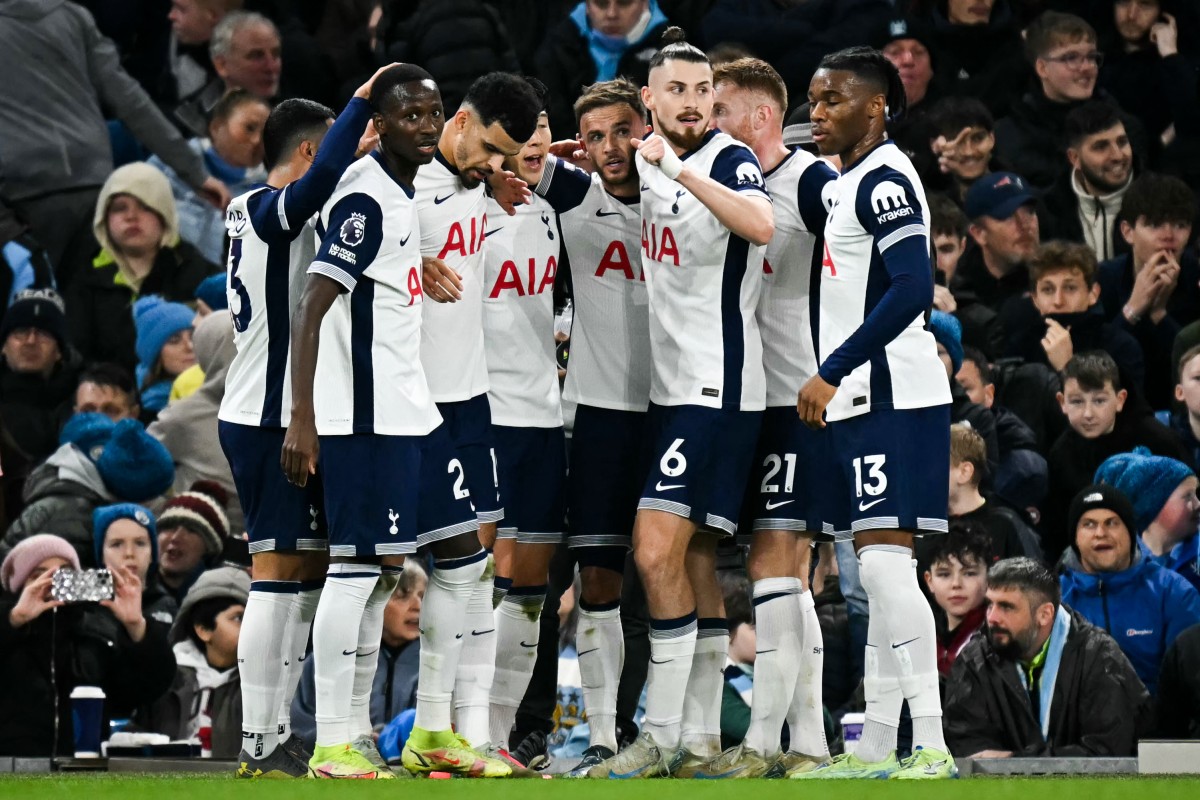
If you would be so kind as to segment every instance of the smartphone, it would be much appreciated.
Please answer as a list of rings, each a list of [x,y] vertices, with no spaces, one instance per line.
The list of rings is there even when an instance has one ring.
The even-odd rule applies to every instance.
[[[67,603],[92,603],[114,599],[114,586],[111,572],[107,569],[96,569],[76,570],[68,568],[61,568],[54,573],[52,580],[51,597],[55,600]]]

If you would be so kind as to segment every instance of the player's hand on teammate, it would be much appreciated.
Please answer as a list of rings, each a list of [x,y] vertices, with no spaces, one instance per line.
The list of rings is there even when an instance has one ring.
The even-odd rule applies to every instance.
[[[376,131],[373,118],[368,121],[363,134],[360,138],[355,154],[356,159],[366,155],[374,150],[378,144],[380,139],[378,132]]]
[[[593,166],[581,141],[577,139],[570,139],[552,142],[547,151],[560,159],[570,162],[574,166],[588,172],[593,171]]]
[[[382,73],[395,66],[398,66],[400,62],[393,62],[379,68],[370,78],[355,91],[354,97],[365,99],[369,99],[372,87],[374,82]]]
[[[801,421],[809,427],[815,429],[825,428],[824,411],[836,393],[836,387],[830,385],[819,376],[815,375],[804,384],[798,395],[797,411]]]
[[[507,170],[499,170],[493,172],[488,178],[488,184],[493,198],[509,216],[515,216],[517,205],[531,203],[532,195],[527,183],[512,172]]]
[[[289,482],[302,488],[306,486],[309,476],[315,474],[319,452],[319,443],[315,423],[311,416],[294,414],[287,430],[281,454],[281,466]]]
[[[441,259],[434,257],[422,257],[422,289],[426,296],[440,303],[452,303],[461,299],[462,283],[461,276]]]

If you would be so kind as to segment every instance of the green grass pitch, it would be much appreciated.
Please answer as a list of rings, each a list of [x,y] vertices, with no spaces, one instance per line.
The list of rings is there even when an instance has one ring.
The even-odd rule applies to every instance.
[[[320,800],[350,798],[391,798],[416,795],[431,800],[621,800],[625,798],[651,798],[655,800],[820,800],[1073,800],[1182,800],[1200,794],[1200,778],[982,778],[932,783],[900,784],[883,781],[851,782],[730,781],[713,783],[669,780],[614,782],[570,781],[479,781],[475,780],[364,782],[341,781],[249,782],[227,777],[166,775],[96,774],[0,776],[0,798],[19,800],[61,800],[68,797],[90,800],[197,800]]]

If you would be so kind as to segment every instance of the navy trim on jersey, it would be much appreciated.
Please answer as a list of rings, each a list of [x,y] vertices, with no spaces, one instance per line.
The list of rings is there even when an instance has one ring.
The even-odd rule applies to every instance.
[[[579,206],[586,197],[592,183],[591,177],[585,172],[566,161],[549,155],[542,176],[534,191],[548,202],[558,214],[562,214]]]
[[[372,352],[373,332],[373,309],[375,282],[369,279],[359,283],[351,294],[351,348],[353,399],[353,430],[357,433],[372,433],[374,429],[374,378]]]
[[[740,305],[740,292],[747,268],[749,242],[730,232],[722,277],[721,311],[724,360],[722,407],[740,410],[742,391],[742,372],[745,354],[745,347],[742,312]]]
[[[700,150],[714,137],[721,132],[717,129],[711,129],[705,133],[700,142],[696,147],[683,153],[679,157],[681,161],[686,159]],[[670,147],[670,140],[664,136],[667,146]]]
[[[817,237],[819,246],[814,249],[818,252],[823,252],[824,230],[829,214],[823,195],[825,187],[837,178],[837,172],[825,162],[818,160],[805,169],[797,183],[797,200],[799,213],[808,231]]]
[[[770,170],[763,173],[764,177],[765,178],[769,177],[786,165],[795,154],[798,148],[792,148],[784,158]]]
[[[895,143],[891,138],[887,138],[877,144],[864,154],[853,164],[847,167],[842,167],[841,174],[845,175],[850,172],[866,161],[868,156],[880,148],[886,145]]]
[[[461,175],[458,169],[448,161],[442,153],[439,146],[435,151],[434,157],[436,161],[446,168],[450,173],[456,176]]]
[[[339,199],[328,214],[328,226],[308,272],[322,274],[341,284],[346,291],[353,292],[358,281],[373,262],[382,244],[384,223],[382,209],[374,198],[363,192],[354,192]]]
[[[415,195],[415,188],[403,182],[390,171],[382,154],[379,150],[373,150],[370,155],[379,165],[385,174],[403,190],[409,199],[413,199]]]
[[[262,412],[262,425],[282,426],[282,409],[285,372],[288,360],[290,329],[290,307],[289,294],[291,263],[289,247],[275,246],[268,249],[265,282],[265,294],[268,334],[265,391]]]
[[[769,199],[761,166],[752,151],[743,145],[732,143],[725,147],[714,157],[709,173],[711,179],[736,192],[759,193]]]

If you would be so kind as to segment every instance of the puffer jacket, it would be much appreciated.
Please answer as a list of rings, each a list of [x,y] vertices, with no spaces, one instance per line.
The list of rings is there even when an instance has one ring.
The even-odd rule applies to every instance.
[[[1144,557],[1139,547],[1134,546],[1132,566],[1122,572],[1089,574],[1085,572],[1074,550],[1069,550],[1063,561],[1060,578],[1063,600],[1091,623],[1107,631],[1122,649],[1151,695],[1155,695],[1163,656],[1175,639],[1183,630],[1200,621],[1200,593],[1181,576],[1164,568]]]

